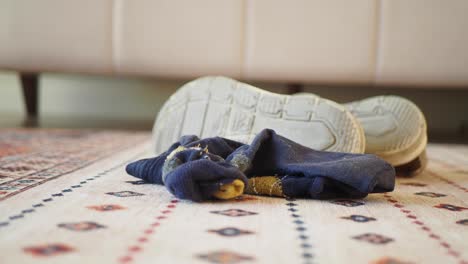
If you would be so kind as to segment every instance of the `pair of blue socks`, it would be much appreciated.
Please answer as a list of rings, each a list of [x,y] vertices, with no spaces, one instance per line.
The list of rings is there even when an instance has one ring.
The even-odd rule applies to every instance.
[[[318,151],[303,146],[277,134],[273,130],[265,129],[260,132],[249,145],[219,137],[200,139],[196,136],[184,136],[170,147],[167,151],[154,158],[140,160],[127,165],[126,169],[127,173],[148,182],[163,185],[174,195],[181,199],[188,199],[196,202],[213,199],[232,199],[245,193],[252,194],[294,198],[326,199],[333,198],[362,198],[371,193],[388,192],[394,190],[395,178],[395,170],[391,165],[374,155]]]

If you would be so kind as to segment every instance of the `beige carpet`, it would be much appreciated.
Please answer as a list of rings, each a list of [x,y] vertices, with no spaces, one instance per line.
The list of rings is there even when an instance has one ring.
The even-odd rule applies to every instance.
[[[453,145],[430,145],[428,149],[429,167],[425,173],[414,178],[399,178],[394,193],[376,194],[361,200],[310,201],[248,196],[233,201],[196,204],[175,199],[161,186],[146,184],[126,174],[124,168],[127,162],[150,155],[148,135],[122,132],[19,131],[3,130],[0,134],[0,194],[3,199],[0,203],[0,263],[201,263],[467,263],[468,257],[468,147]],[[26,145],[37,141],[41,132],[43,139],[34,147]]]

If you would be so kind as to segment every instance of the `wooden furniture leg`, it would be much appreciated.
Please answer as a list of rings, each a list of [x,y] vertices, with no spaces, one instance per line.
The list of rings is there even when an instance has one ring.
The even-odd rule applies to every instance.
[[[304,86],[303,84],[299,84],[291,83],[286,85],[287,89],[287,93],[292,95],[293,94],[303,92],[304,88]]]
[[[27,114],[28,119],[35,119],[38,117],[39,99],[39,74],[35,73],[20,73],[20,76],[23,93],[24,101],[26,106]]]

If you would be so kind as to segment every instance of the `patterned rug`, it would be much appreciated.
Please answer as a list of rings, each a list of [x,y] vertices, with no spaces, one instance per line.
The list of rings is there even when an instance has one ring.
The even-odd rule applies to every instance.
[[[145,183],[125,174],[124,165],[135,159],[151,156],[149,134],[127,132],[52,130],[0,130],[0,263],[234,263],[446,263],[467,263],[468,259],[468,147],[455,145],[432,145],[428,146],[429,168],[425,173],[414,178],[399,178],[395,193],[375,194],[361,200],[335,200],[317,201],[245,196],[233,201],[204,203],[198,204],[176,199],[162,187]]]

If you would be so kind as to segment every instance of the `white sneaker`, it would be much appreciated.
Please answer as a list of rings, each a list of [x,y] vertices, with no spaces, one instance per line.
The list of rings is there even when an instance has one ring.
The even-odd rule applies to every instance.
[[[394,166],[398,166],[409,163],[417,159],[423,154],[427,144],[427,127],[424,115],[416,105],[407,99],[397,96],[377,96],[349,103],[345,105],[360,122],[365,132],[366,140],[366,153],[376,154]]]
[[[164,151],[182,135],[194,134],[202,138],[218,136],[227,138],[245,143],[249,143],[259,131],[265,128],[271,128],[281,135],[308,147],[319,150],[359,153],[363,153],[365,149],[365,140],[364,133],[360,124],[354,116],[342,106],[332,101],[315,96],[284,95],[272,93],[232,79],[223,77],[203,77],[190,82],[181,87],[165,102],[156,119],[153,129],[153,143],[157,154]]]

